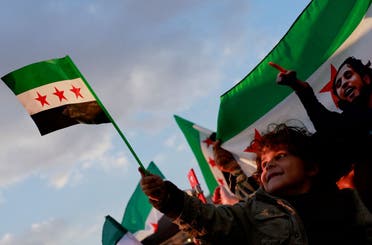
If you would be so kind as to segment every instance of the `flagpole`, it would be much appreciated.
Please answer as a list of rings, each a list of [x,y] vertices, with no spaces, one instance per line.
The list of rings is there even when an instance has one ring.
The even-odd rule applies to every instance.
[[[85,78],[77,68],[76,66],[70,57],[67,55],[65,58],[69,60],[75,69],[78,74],[80,74],[81,77],[83,81],[90,91],[95,98],[97,102],[102,109],[117,131],[125,143],[136,160],[138,164],[142,169],[146,171],[142,163],[133,149],[129,142],[116,123],[111,116],[97,96]]]

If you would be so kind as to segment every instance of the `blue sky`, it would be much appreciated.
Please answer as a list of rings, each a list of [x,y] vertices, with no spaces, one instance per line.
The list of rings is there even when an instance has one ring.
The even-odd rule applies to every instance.
[[[259,1],[241,0],[228,1],[164,0],[154,1],[132,0],[113,1],[87,0],[35,0],[1,0],[0,20],[1,76],[21,67],[38,61],[70,55],[125,135],[145,166],[153,160],[166,177],[184,189],[190,188],[186,176],[190,168],[194,168],[202,184],[202,188],[206,190],[201,174],[195,159],[173,117],[174,114],[215,131],[219,104],[219,96],[242,79],[275,45],[310,1],[270,0]],[[140,178],[135,160],[112,125],[76,125],[42,137],[25,110],[5,84],[0,83],[1,124],[0,179],[0,245],[17,244],[42,244],[49,245],[100,244],[102,226],[107,213],[121,222],[125,206]]]

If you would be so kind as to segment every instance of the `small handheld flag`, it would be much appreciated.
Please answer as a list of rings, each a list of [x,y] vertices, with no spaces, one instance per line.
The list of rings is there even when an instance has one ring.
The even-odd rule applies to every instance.
[[[121,224],[134,234],[137,239],[141,241],[152,234],[157,232],[158,227],[158,222],[163,215],[161,212],[152,207],[148,200],[148,197],[144,193],[141,188],[140,183],[138,183],[134,192],[130,198],[125,208],[125,209]],[[153,174],[159,175],[162,179],[166,178],[155,164],[154,162],[150,162],[147,171]]]
[[[213,144],[215,140],[215,133],[212,131],[176,115],[173,115],[177,123],[185,137],[199,165],[200,169],[205,181],[209,191],[209,193],[213,193],[216,187],[223,185],[227,188],[229,188],[228,181],[225,176],[223,172],[219,170],[215,162],[213,150]]]
[[[129,149],[141,168],[144,169],[143,165],[124,135],[96,95],[86,80],[75,65],[69,56],[43,61],[31,64],[9,73],[1,78],[17,97],[35,122],[41,135],[45,135],[54,131],[80,123],[93,124],[107,123],[111,122]]]
[[[105,216],[105,220],[102,232],[102,245],[117,245],[121,244],[132,245],[140,245],[141,243],[129,232],[119,223],[113,218],[109,215]]]
[[[41,136],[57,130],[77,124],[82,123],[92,124],[107,123],[110,121],[85,82],[81,74],[68,56],[63,58],[44,61],[28,65],[12,72],[1,78],[17,97],[30,115],[39,129]]]
[[[189,181],[192,188],[196,193],[197,197],[204,203],[207,203],[206,199],[201,188],[200,184],[194,171],[193,168],[191,168],[187,176]]]

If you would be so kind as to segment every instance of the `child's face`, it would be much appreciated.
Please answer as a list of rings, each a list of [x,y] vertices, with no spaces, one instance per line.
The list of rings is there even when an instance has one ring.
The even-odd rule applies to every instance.
[[[293,195],[305,193],[309,191],[311,186],[311,176],[316,174],[317,170],[310,171],[306,171],[304,161],[298,157],[291,154],[287,151],[286,147],[283,146],[276,149],[264,148],[261,154],[261,166],[262,168],[261,181],[264,188],[268,193],[279,195]]]

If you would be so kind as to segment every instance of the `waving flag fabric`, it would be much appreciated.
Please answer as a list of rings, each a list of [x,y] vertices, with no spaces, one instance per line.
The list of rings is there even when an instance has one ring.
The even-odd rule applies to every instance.
[[[35,122],[41,134],[44,135],[59,129],[80,123],[97,124],[110,122],[102,106],[97,99],[82,75],[72,61],[69,56],[62,58],[43,61],[26,66],[12,72],[1,78],[17,97]]]
[[[172,223],[170,219],[152,207],[148,200],[148,198],[143,192],[138,182],[137,187],[127,203],[121,224],[119,223],[109,215],[107,216],[103,227],[102,238],[103,245],[120,245],[141,244],[145,245],[156,244],[163,242],[179,232],[178,226]],[[156,174],[164,178],[164,176],[153,162],[151,162],[147,169],[151,173]]]
[[[102,236],[102,245],[140,245],[141,243],[129,232],[119,223],[113,218],[109,215],[105,217],[105,222],[103,227]]]
[[[126,227],[138,240],[142,240],[154,233],[158,230],[158,221],[162,218],[163,214],[151,206],[148,200],[148,198],[143,192],[139,183],[127,204],[125,210],[122,221],[122,226]],[[158,175],[164,178],[163,174],[161,172],[153,162],[151,162],[147,169],[150,173]]]
[[[175,115],[175,119],[177,123],[184,135],[190,147],[196,158],[202,173],[205,181],[210,193],[212,193],[218,185],[224,185],[228,190],[229,188],[227,182],[222,172],[216,167],[213,154],[213,147],[212,149],[213,140],[210,136],[214,133],[212,131],[204,128],[180,117]]]
[[[365,63],[372,59],[372,31],[370,0],[313,0],[305,9],[282,39],[274,48],[241,82],[221,96],[218,120],[217,137],[222,139],[223,143],[222,147],[238,155],[243,162],[250,163],[253,155],[246,148],[255,135],[255,130],[261,131],[266,129],[269,123],[285,122],[290,119],[299,119],[311,130],[315,130],[302,105],[293,91],[286,87],[277,85],[275,81],[278,71],[267,64],[271,61],[277,63],[285,68],[297,71],[298,78],[309,82],[320,102],[333,111],[339,111],[329,89],[330,82],[335,70],[347,57],[352,56],[361,60]]]

